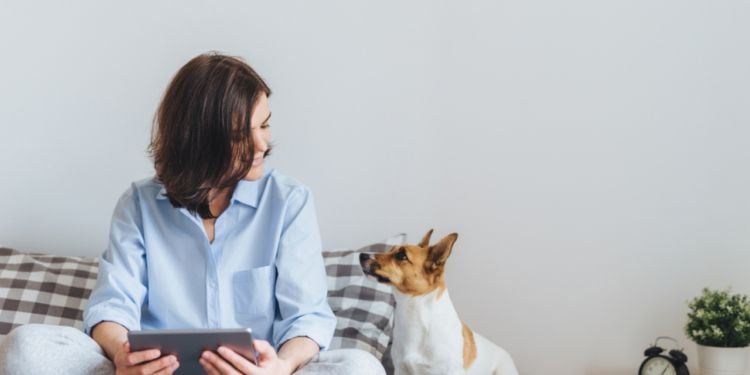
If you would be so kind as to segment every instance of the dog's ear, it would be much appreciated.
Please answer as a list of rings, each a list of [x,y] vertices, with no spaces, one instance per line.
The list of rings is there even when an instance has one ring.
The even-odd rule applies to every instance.
[[[429,247],[429,253],[425,265],[428,271],[431,272],[442,268],[450,255],[455,242],[458,237],[458,233],[451,233],[434,245]]]
[[[423,237],[421,241],[418,246],[423,248],[427,248],[429,245],[429,241],[431,236],[433,232],[433,229],[430,229]]]

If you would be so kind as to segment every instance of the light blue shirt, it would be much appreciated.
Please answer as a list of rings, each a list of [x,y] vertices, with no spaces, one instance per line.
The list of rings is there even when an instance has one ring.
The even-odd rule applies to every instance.
[[[153,178],[136,181],[119,199],[113,213],[108,247],[100,258],[99,276],[84,312],[84,332],[90,335],[92,327],[102,321],[114,321],[130,330],[251,327],[254,338],[267,340],[278,349],[285,341],[298,336],[308,336],[324,350],[330,343],[336,324],[336,319],[327,302],[327,284],[316,212],[312,194],[306,186],[271,169],[256,181],[241,180],[236,186],[229,205],[214,223],[215,240],[210,244],[199,214],[192,215],[183,207],[178,209],[171,205],[163,185]]]

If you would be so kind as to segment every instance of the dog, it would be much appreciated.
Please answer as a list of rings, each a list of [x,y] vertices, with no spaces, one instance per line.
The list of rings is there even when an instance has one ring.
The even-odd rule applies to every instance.
[[[360,253],[360,264],[364,273],[392,286],[396,301],[392,353],[395,375],[418,374],[468,374],[519,375],[511,357],[505,350],[473,331],[461,321],[452,303],[444,281],[444,266],[458,237],[458,233],[451,233],[432,246],[428,244],[434,230],[430,229],[418,245],[393,246],[388,252],[379,254]]]

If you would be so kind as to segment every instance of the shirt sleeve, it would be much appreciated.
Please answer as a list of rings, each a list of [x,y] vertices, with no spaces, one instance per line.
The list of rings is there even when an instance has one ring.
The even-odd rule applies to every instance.
[[[91,335],[91,329],[97,324],[103,321],[112,321],[120,324],[129,330],[140,330],[141,307],[147,292],[146,279],[145,248],[141,229],[142,225],[137,195],[134,185],[120,197],[113,213],[108,246],[105,251],[99,258],[99,271],[96,285],[93,289],[83,314],[85,334]]]
[[[322,350],[326,350],[330,344],[336,325],[336,318],[327,302],[327,282],[325,268],[321,252],[322,248],[313,196],[308,188],[300,187],[292,192],[287,207],[276,261],[277,275],[275,291],[279,312],[273,325],[273,337],[277,352],[288,339],[304,335],[315,341]]]

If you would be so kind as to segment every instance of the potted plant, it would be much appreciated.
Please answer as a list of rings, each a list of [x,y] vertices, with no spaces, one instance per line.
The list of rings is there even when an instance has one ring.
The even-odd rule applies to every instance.
[[[750,302],[746,295],[732,293],[730,289],[722,291],[716,291],[704,288],[701,295],[688,302],[689,310],[687,323],[685,327],[686,335],[698,345],[698,362],[703,375],[744,375],[749,354],[750,336]]]

